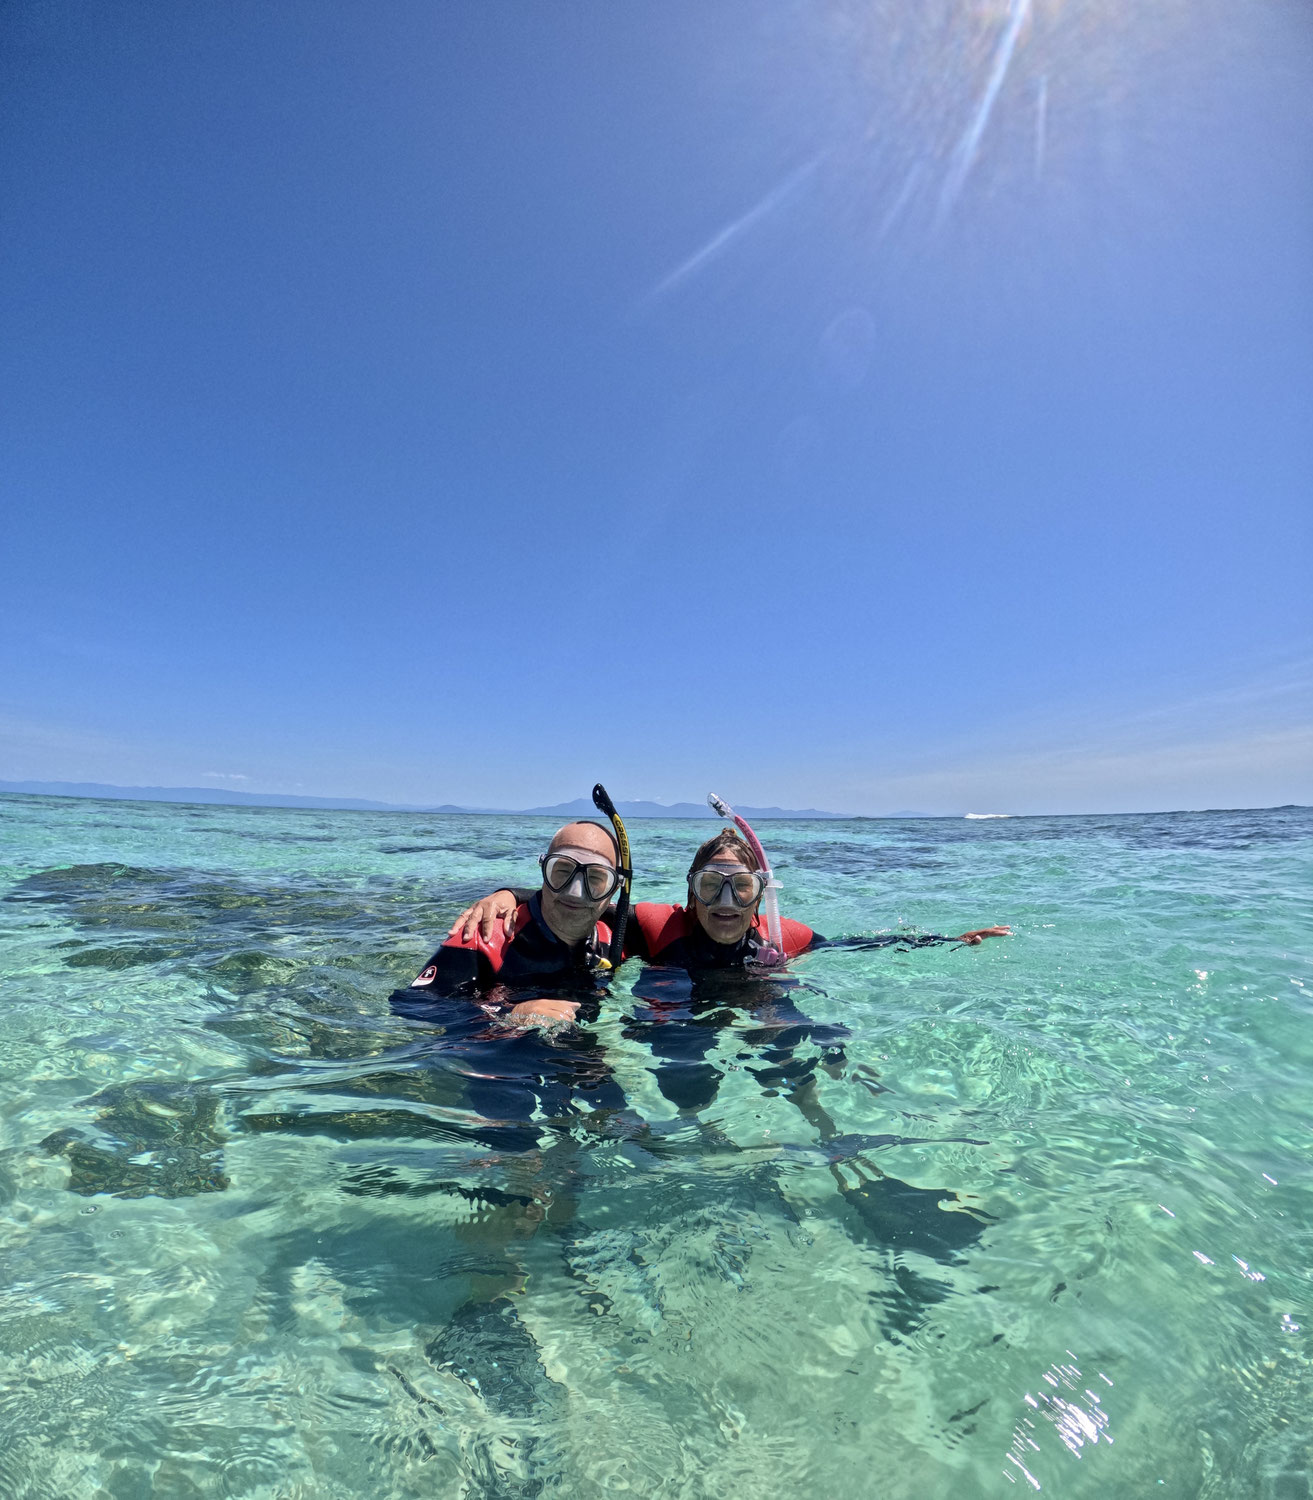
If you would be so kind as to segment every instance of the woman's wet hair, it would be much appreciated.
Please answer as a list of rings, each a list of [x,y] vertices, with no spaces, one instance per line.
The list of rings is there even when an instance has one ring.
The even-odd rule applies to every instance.
[[[733,853],[749,870],[758,870],[760,866],[751,845],[734,828],[725,828],[703,843],[696,851],[688,871],[688,878],[690,882],[690,905],[692,901],[691,878],[702,868],[723,853]]]

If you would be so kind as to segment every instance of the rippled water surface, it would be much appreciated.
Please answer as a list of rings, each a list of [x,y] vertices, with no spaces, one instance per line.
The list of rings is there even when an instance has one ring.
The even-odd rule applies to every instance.
[[[1054,1496],[1303,1497],[1313,1493],[1313,962],[1313,812],[1306,810],[1088,818],[767,824],[791,913],[832,935],[910,926],[942,932],[1010,920],[1017,936],[975,949],[823,950],[796,963],[791,981],[690,989],[683,977],[627,967],[585,1035],[516,1041],[396,1015],[389,1006],[467,899],[509,878],[528,883],[550,827],[541,820],[220,808],[0,797],[0,1368],[0,1498],[23,1497],[671,1496]],[[711,824],[639,822],[631,828],[642,896],[677,900],[679,872]]]

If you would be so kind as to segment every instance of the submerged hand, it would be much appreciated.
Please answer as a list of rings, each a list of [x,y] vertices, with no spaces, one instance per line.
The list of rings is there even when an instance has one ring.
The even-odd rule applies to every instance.
[[[485,942],[490,941],[497,921],[503,921],[506,936],[508,940],[514,936],[517,904],[513,893],[507,889],[502,889],[466,908],[456,919],[449,931],[449,936],[454,937],[460,932],[462,940],[467,943],[473,940],[477,928]]]
[[[525,1028],[538,1026],[549,1027],[573,1021],[579,1009],[579,1002],[540,999],[521,1002],[512,1007],[504,1019],[509,1025]]]
[[[1008,926],[994,926],[969,931],[959,936],[956,941],[970,945],[977,945],[988,937],[1012,935],[1012,929]]]

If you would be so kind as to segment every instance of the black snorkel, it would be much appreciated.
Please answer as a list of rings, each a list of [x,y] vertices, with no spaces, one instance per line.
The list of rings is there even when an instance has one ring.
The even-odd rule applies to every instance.
[[[611,821],[616,839],[619,858],[618,869],[623,881],[621,893],[616,905],[616,914],[608,954],[611,970],[618,968],[622,958],[625,931],[629,913],[632,882],[632,861],[625,827],[603,785],[599,782],[592,790],[593,804]]]

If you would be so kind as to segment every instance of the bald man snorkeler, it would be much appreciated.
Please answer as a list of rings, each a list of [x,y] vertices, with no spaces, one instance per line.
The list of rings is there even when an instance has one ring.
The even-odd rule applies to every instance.
[[[503,1024],[548,1027],[575,1020],[583,1001],[542,995],[542,988],[587,989],[610,968],[606,955],[611,933],[602,917],[623,880],[615,837],[599,824],[582,820],[559,828],[541,859],[541,888],[516,905],[513,936],[508,934],[504,923],[452,933],[406,990],[393,995],[394,1005],[413,1014],[415,1005],[473,991]],[[512,991],[531,987],[540,993],[534,998],[514,1003]]]

